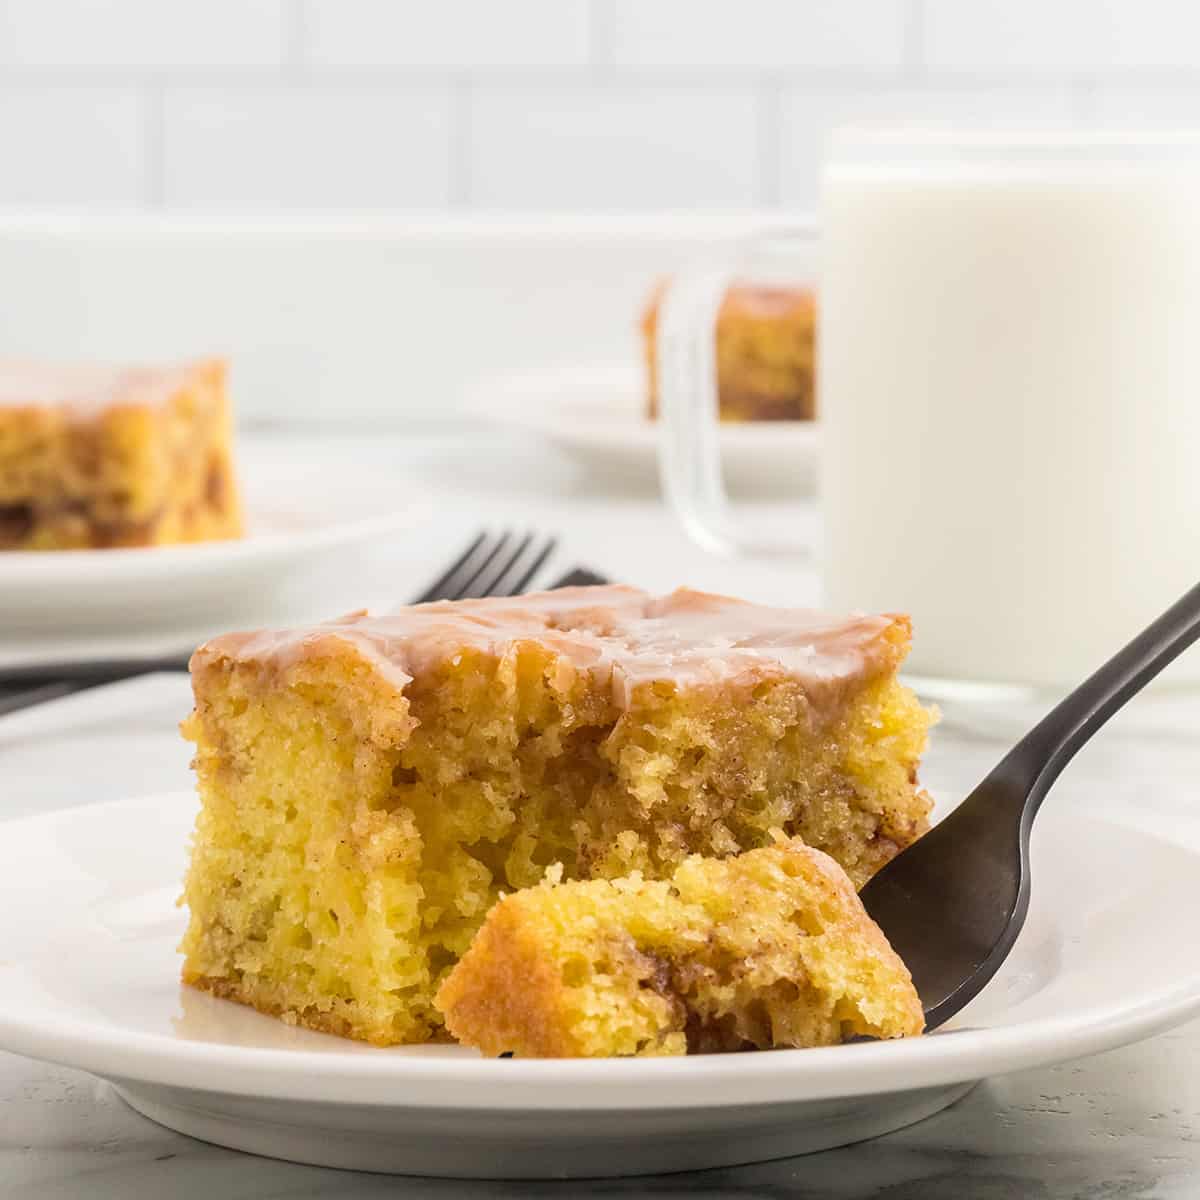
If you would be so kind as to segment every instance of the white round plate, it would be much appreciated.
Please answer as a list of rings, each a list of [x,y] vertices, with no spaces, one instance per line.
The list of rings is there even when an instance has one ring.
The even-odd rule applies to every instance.
[[[219,629],[268,623],[320,619],[364,603],[367,562],[378,545],[395,542],[432,512],[429,499],[376,468],[364,469],[335,441],[242,438],[237,462],[247,513],[247,536],[237,540],[151,548],[0,553],[0,667],[36,666],[69,660],[146,657],[183,652]],[[366,603],[397,602],[397,597],[367,594]]]
[[[172,794],[65,811],[6,823],[0,836],[0,1048],[93,1072],[112,1081],[130,1105],[165,1125],[206,1140],[270,1156],[341,1167],[447,1176],[524,1177],[603,1176],[696,1169],[783,1157],[879,1135],[940,1110],[984,1076],[1066,1060],[1130,1042],[1180,1022],[1200,1010],[1200,930],[1189,920],[1200,853],[1078,813],[1043,813],[1034,836],[1033,901],[1027,926],[1000,975],[950,1027],[919,1039],[815,1049],[669,1059],[487,1060],[453,1046],[377,1049],[296,1028],[179,985],[176,948],[185,918],[175,905],[196,803],[189,794]]]
[[[608,473],[656,479],[659,425],[645,416],[645,382],[643,370],[632,365],[542,368],[489,379],[474,389],[468,405],[477,416],[536,433],[588,467]],[[723,424],[719,436],[726,477],[731,487],[743,490],[805,492],[814,488],[820,428],[813,422],[773,421]]]

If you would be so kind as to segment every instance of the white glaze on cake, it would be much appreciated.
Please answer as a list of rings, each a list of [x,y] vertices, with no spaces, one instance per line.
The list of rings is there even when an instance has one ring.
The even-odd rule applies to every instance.
[[[51,364],[28,360],[0,359],[0,408],[46,408],[60,410],[71,416],[88,417],[118,405],[163,405],[186,383],[194,368],[190,366],[166,367],[113,366],[97,364]]]
[[[223,635],[203,645],[192,658],[193,672],[226,660],[262,665],[281,672],[302,659],[338,654],[350,646],[399,689],[467,649],[499,658],[521,642],[537,642],[563,658],[571,667],[610,682],[615,703],[626,708],[638,684],[664,682],[683,687],[712,685],[750,687],[763,680],[789,678],[798,680],[814,703],[831,705],[862,682],[894,670],[908,647],[908,618],[889,615],[835,615],[812,610],[772,608],[683,588],[659,598],[632,587],[607,586],[558,590],[514,598],[444,602],[410,607],[384,617],[359,613],[301,629]],[[897,625],[904,629],[901,639],[886,636]]]

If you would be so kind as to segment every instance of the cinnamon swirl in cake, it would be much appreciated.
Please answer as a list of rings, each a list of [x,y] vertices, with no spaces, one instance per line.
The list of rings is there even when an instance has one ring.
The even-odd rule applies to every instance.
[[[241,533],[241,513],[232,460],[231,421],[223,362],[209,361],[174,367],[57,366],[29,361],[0,360],[0,550],[40,550],[145,546],[236,537]]]
[[[930,802],[916,778],[931,715],[896,677],[910,640],[909,621],[896,615],[842,615],[766,607],[684,589],[660,598],[628,587],[604,586],[497,599],[426,604],[381,617],[359,614],[306,628],[220,636],[199,649],[191,662],[196,709],[184,728],[195,744],[201,803],[185,897],[191,919],[183,945],[185,981],[304,1025],[386,1045],[445,1037],[435,994],[502,894],[537,885],[554,863],[568,880],[615,879],[638,872],[644,880],[671,880],[692,854],[720,860],[796,837],[835,860],[857,887],[926,829]]]

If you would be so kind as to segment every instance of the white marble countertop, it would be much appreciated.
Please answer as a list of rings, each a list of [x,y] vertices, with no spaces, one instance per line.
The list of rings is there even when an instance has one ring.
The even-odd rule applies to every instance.
[[[318,1197],[599,1194],[854,1198],[881,1195],[893,1200],[1053,1198],[1189,1198],[1200,1195],[1200,1026],[1200,1021],[1134,1046],[1082,1061],[987,1081],[952,1108],[909,1129],[866,1143],[805,1158],[702,1174],[563,1185],[412,1180],[341,1173],[244,1156],[163,1130],[125,1107],[106,1084],[76,1072],[0,1053],[0,1200],[135,1196]],[[598,480],[547,453],[497,440],[409,436],[353,446],[354,454],[396,464],[397,475],[436,491],[436,525],[415,542],[398,575],[398,600],[427,578],[469,532],[485,523],[554,530],[564,541],[554,567],[582,564],[647,587],[668,589],[679,582],[801,604],[815,600],[817,583],[811,569],[722,563],[691,548],[646,482]],[[189,750],[174,730],[188,703],[185,679],[157,677],[115,686],[103,706],[69,699],[0,721],[0,819],[76,804],[187,786]],[[1145,701],[1081,753],[1054,790],[1053,804],[1111,808],[1148,827],[1200,840],[1200,814],[1193,798],[1200,774],[1199,699]],[[967,790],[994,763],[1030,713],[950,709],[927,761],[925,780],[937,794]],[[801,524],[814,521],[811,506],[799,501]]]

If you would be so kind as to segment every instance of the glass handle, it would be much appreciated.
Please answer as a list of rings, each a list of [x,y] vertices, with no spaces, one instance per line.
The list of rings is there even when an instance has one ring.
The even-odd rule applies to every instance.
[[[732,513],[721,470],[719,427],[716,327],[720,306],[737,272],[733,264],[684,271],[669,284],[662,299],[656,335],[657,387],[660,404],[660,477],[666,497],[692,539],[706,549],[717,554],[781,557],[810,557],[812,548],[799,543],[781,543],[757,535]]]

